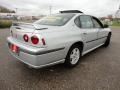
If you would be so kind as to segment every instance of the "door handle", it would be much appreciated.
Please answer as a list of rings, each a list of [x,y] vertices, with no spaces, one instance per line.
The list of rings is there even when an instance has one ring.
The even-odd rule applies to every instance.
[[[87,35],[87,33],[85,32],[82,34]]]

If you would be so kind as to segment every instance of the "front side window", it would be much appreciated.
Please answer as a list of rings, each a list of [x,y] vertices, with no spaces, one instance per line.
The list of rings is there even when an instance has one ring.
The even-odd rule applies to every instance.
[[[93,24],[92,20],[90,16],[88,16],[82,15],[84,16],[80,16],[81,29],[82,28],[93,28]]]
[[[97,28],[102,28],[102,25],[98,19],[93,17],[92,19],[94,24],[94,27]]]
[[[33,23],[37,24],[42,25],[56,26],[62,26],[66,24],[74,15],[75,14],[56,14],[58,15],[53,15],[45,17],[44,18],[39,20]]]

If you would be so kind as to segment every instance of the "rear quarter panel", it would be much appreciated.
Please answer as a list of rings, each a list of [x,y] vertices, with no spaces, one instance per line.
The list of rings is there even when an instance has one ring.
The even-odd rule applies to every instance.
[[[77,42],[82,40],[81,35],[80,29],[79,31],[76,27],[77,26],[71,25],[69,26],[62,26],[59,28],[54,29],[52,30],[42,32],[40,31],[36,32],[39,33],[43,36],[45,40],[47,45],[46,48],[46,49],[50,50],[50,49],[65,48],[61,51],[57,52],[58,55],[56,56],[58,60],[63,59],[65,58],[68,52],[68,51],[72,45],[73,44],[76,42]]]

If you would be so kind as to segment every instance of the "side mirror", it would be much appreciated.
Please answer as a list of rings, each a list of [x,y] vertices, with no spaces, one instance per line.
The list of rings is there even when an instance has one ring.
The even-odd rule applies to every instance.
[[[110,26],[106,24],[103,25],[104,28],[108,28]]]

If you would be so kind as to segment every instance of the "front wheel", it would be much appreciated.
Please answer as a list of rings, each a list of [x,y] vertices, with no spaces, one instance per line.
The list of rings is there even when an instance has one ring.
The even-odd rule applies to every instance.
[[[71,47],[66,57],[66,59],[65,64],[70,67],[74,67],[75,66],[79,63],[81,55],[81,49],[79,45],[75,45]]]
[[[108,47],[110,43],[111,35],[111,33],[109,33],[105,42],[103,46],[106,47]]]

